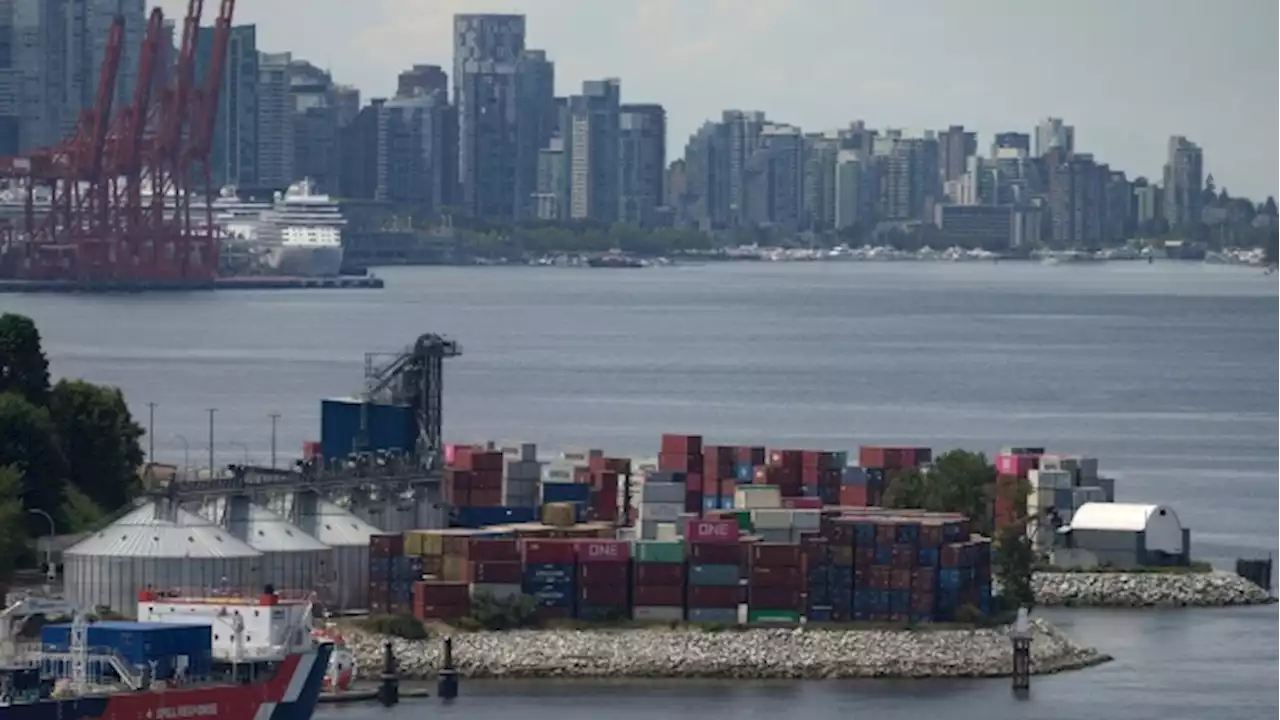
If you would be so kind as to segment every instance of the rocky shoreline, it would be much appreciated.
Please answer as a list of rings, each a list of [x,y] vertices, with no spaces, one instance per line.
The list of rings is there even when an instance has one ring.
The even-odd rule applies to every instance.
[[[1216,571],[1203,573],[1170,574],[1164,573],[1124,573],[1040,572],[1033,576],[1032,585],[1038,606],[1049,607],[1216,607],[1267,604],[1277,601],[1271,594],[1236,574]]]
[[[456,670],[464,678],[723,678],[746,679],[911,678],[1001,677],[1012,674],[1011,645],[1007,628],[970,630],[921,630],[917,631],[760,629],[713,632],[692,628],[571,631],[567,630],[526,630],[503,632],[461,633],[453,637]],[[391,639],[405,680],[435,679],[442,644],[437,639],[411,641],[348,631],[346,640],[364,677],[369,677],[380,669],[383,641]],[[1032,671],[1040,675],[1096,665],[1112,659],[1096,650],[1079,646],[1047,622],[1033,620]]]

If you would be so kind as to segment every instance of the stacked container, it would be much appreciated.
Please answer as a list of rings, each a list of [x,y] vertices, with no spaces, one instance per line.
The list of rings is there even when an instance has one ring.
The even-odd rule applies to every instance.
[[[738,454],[736,448],[729,446],[704,446],[702,472],[703,478],[702,497],[702,509],[704,513],[708,511],[733,508],[734,492],[737,483],[736,467]]]
[[[539,504],[539,488],[542,476],[542,465],[538,462],[536,444],[525,443],[520,446],[518,458],[506,458],[502,493],[502,505],[510,507],[534,508]]]
[[[469,615],[471,611],[469,586],[464,582],[452,582],[437,580],[425,580],[414,583],[412,593],[412,616],[420,620],[455,620]]]
[[[846,507],[868,507],[868,478],[866,469],[856,466],[844,467],[841,473],[841,481],[837,504]]]
[[[470,584],[471,599],[485,596],[501,601],[508,601],[519,597],[522,593],[523,565],[518,541],[514,538],[494,538],[473,538],[469,540],[465,578]]]
[[[948,543],[941,548],[935,616],[939,621],[950,621],[955,619],[956,611],[967,604],[986,614],[990,614],[992,607],[991,584],[990,543],[984,539]]]
[[[743,563],[743,544],[740,540],[738,522],[733,519],[700,519],[689,521],[686,529],[688,568],[687,620],[694,622],[736,623],[738,619],[738,608],[741,603],[741,575]]]
[[[802,535],[818,533],[820,529],[821,511],[814,509],[779,509],[756,509],[751,511],[751,520],[752,532],[768,543],[799,543]]]
[[[658,470],[685,473],[686,479],[685,512],[701,514],[703,507],[703,480],[701,472],[703,468],[702,440],[701,436],[664,434],[661,439],[660,452],[658,458]]]
[[[637,516],[639,539],[658,539],[660,525],[677,523],[685,510],[686,485],[683,481],[686,476],[684,473],[653,473],[640,488],[640,500]],[[672,481],[664,481],[669,477]]]
[[[803,452],[798,450],[773,450],[769,452],[768,463],[764,468],[758,468],[755,483],[777,485],[784,497],[797,497],[803,495],[803,469],[804,463]]]
[[[591,458],[589,466],[592,493],[590,506],[592,518],[599,521],[616,522],[619,518],[621,509],[631,490],[625,487],[628,483],[632,471],[630,458],[614,458],[601,456]]]
[[[577,592],[576,617],[583,620],[596,621],[625,619],[631,616],[629,592],[630,587],[631,545],[628,541],[600,539],[573,541],[577,566]]]
[[[679,621],[684,619],[684,610],[686,579],[685,543],[674,541],[638,540],[635,544],[633,572],[632,617],[637,620],[658,621]]]
[[[801,477],[804,495],[821,498],[824,503],[834,505],[840,503],[840,491],[842,482],[843,468],[846,463],[846,459],[843,453],[805,450],[801,452]]]
[[[823,534],[819,536],[805,536],[801,545],[806,572],[806,613],[809,619],[819,622],[843,622],[851,620],[854,582],[853,558],[854,554],[853,531],[850,523],[837,520],[823,525]]]
[[[592,489],[589,484],[573,482],[575,483],[544,483],[542,487],[541,502],[545,505],[551,503],[573,503],[575,521],[585,520],[590,502]]]
[[[794,623],[799,621],[802,607],[802,597],[805,580],[802,551],[800,545],[756,542],[749,545],[749,577],[747,599],[748,607],[747,620],[751,623],[779,622]]]
[[[533,598],[537,605],[536,613],[539,619],[572,618],[575,612],[577,592],[577,571],[575,547],[570,540],[530,539],[521,541],[521,549],[524,565],[522,581],[523,594]]]
[[[370,537],[369,552],[369,583],[368,592],[370,613],[377,615],[393,614],[392,599],[393,563],[395,559],[402,558],[404,549],[403,536],[398,534],[378,534]]]

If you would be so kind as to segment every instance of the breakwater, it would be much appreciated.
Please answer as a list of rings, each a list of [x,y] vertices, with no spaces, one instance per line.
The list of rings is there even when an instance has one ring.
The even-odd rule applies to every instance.
[[[753,629],[712,632],[695,628],[572,631],[568,630],[529,630],[457,634],[454,638],[454,663],[460,675],[467,678],[668,678],[798,679],[857,678],[947,678],[1008,676],[1012,670],[1011,645],[1007,628],[967,630],[915,630]],[[1032,672],[1042,675],[1105,663],[1110,657],[1095,650],[1079,646],[1047,622],[1039,618],[1032,623]],[[405,680],[435,679],[440,655],[440,641],[391,639]],[[345,638],[365,676],[381,664],[381,645],[387,638],[349,630]]]
[[[1266,604],[1277,601],[1270,593],[1238,575],[1216,571],[1201,573],[1040,572],[1033,575],[1032,585],[1039,605],[1047,607],[1208,607]]]

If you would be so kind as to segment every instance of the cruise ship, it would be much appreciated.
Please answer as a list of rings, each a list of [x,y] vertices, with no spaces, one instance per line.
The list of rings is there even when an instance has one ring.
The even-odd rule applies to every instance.
[[[219,196],[212,202],[213,222],[219,228],[221,237],[233,244],[252,245],[257,239],[263,213],[273,207],[271,203],[252,200],[241,200],[235,187],[229,186],[221,189]]]
[[[333,276],[339,274],[343,260],[342,229],[346,224],[339,207],[328,195],[317,193],[313,182],[309,178],[293,184],[283,193],[277,193],[272,207],[262,212],[260,224],[256,228],[257,240],[267,251],[267,261],[273,271],[286,276]]]

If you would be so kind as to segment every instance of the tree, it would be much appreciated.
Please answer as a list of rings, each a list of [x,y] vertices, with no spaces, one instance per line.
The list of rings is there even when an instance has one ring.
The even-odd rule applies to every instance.
[[[989,533],[992,523],[990,504],[996,477],[996,469],[983,454],[957,449],[939,455],[927,470],[912,468],[903,470],[892,476],[885,492],[885,506],[899,508],[917,508],[939,512],[957,512],[968,516],[976,529]]]
[[[144,431],[133,419],[119,389],[95,385],[82,380],[59,380],[50,394],[49,411],[58,435],[62,452],[67,461],[67,478],[72,486],[103,510],[114,511],[132,500],[142,488],[137,471],[144,459],[139,443]],[[84,510],[82,502],[78,509]]]
[[[4,593],[5,587],[17,565],[17,558],[24,554],[28,537],[24,527],[24,512],[22,504],[22,479],[18,470],[12,466],[0,466],[0,598]]]
[[[67,464],[58,440],[55,426],[46,409],[35,405],[16,393],[0,393],[0,466],[11,466],[22,478],[20,492],[23,508],[38,509],[49,513],[61,527],[62,514],[60,509],[67,470]],[[28,531],[33,535],[47,532],[43,519],[30,515],[25,518]]]
[[[29,317],[8,313],[0,315],[0,393],[15,393],[39,407],[45,403],[49,389],[49,378],[48,363],[41,347],[41,339],[33,321]]]
[[[1006,608],[1034,607],[1035,597],[1032,585],[1032,575],[1034,567],[1034,554],[1031,541],[1027,532],[1027,521],[1024,519],[1003,527],[997,535],[993,558],[996,576],[1000,580],[1001,591],[1000,596]]]

